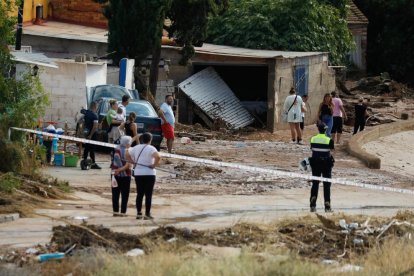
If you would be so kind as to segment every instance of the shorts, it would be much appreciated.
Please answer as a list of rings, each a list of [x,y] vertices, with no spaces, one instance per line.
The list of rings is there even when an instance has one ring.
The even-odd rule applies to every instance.
[[[161,126],[164,138],[169,139],[174,139],[175,135],[174,137],[174,129],[170,124],[166,123],[164,124],[161,125]]]
[[[334,116],[336,117],[333,117],[333,124],[332,128],[331,133],[337,133],[341,134],[343,130],[343,118],[338,116]]]

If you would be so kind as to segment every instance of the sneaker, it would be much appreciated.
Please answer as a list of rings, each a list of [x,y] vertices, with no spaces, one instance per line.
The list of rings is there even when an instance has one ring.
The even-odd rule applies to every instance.
[[[115,217],[121,217],[122,215],[122,214],[114,212],[113,215]]]
[[[136,217],[136,219],[142,219],[143,217],[144,216],[140,213],[138,213]]]
[[[95,163],[93,164],[92,164],[90,168],[93,169],[102,169],[100,166]]]
[[[310,212],[314,213],[315,211],[316,213],[316,207],[310,207]]]
[[[298,140],[297,144],[302,145],[303,145],[303,141],[302,140]]]
[[[325,204],[325,211],[326,213],[330,213],[333,212],[331,208],[330,202],[325,202],[324,206]]]
[[[144,218],[144,220],[153,220],[154,218],[150,215],[145,215]]]

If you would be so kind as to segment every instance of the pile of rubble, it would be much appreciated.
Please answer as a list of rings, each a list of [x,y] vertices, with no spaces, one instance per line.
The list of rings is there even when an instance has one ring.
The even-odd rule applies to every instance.
[[[414,97],[414,90],[403,84],[397,82],[391,79],[388,73],[383,73],[379,76],[362,78],[362,79],[358,81],[357,86],[350,89],[351,92],[357,90],[361,91],[366,92],[372,95],[387,95],[396,97],[401,98]]]
[[[327,217],[316,214],[317,218],[310,216],[268,225],[259,225],[240,223],[231,227],[215,230],[201,231],[184,228],[180,229],[170,226],[163,226],[142,235],[134,235],[114,232],[101,226],[83,224],[54,227],[52,242],[47,246],[42,246],[0,254],[0,263],[15,263],[21,266],[29,263],[34,260],[41,261],[40,257],[54,252],[63,258],[68,258],[81,252],[92,252],[88,249],[103,249],[109,252],[131,256],[138,256],[144,254],[150,254],[160,248],[166,249],[172,246],[174,251],[187,247],[202,246],[228,247],[236,249],[249,248],[258,253],[269,245],[286,248],[311,261],[326,264],[345,264],[369,253],[371,249],[390,239],[411,240],[414,234],[413,213],[409,212],[401,212],[387,221],[385,218],[355,217],[345,216],[341,214]]]

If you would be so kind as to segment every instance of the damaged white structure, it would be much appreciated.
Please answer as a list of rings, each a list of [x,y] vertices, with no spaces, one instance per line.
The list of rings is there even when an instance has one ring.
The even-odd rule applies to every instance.
[[[238,129],[249,125],[254,122],[254,118],[252,116],[243,106],[239,100],[212,67],[208,67],[187,79],[177,86],[194,102],[197,107],[195,111],[207,124],[212,123],[217,119],[223,120],[227,127],[233,129]],[[204,117],[205,114],[208,118]]]
[[[180,59],[179,48],[163,46],[162,57],[171,61],[170,70],[170,76],[176,84],[180,83],[178,96],[179,100],[179,121],[183,123],[194,123],[199,116],[196,109],[201,106],[192,100],[181,87],[193,75],[209,67],[213,68],[245,107],[251,106],[254,102],[263,110],[265,114],[253,114],[257,121],[262,122],[263,126],[272,131],[289,128],[287,124],[282,122],[283,103],[288,94],[291,87],[295,87],[299,95],[309,94],[308,109],[305,123],[310,124],[316,121],[318,107],[325,93],[329,93],[335,90],[335,71],[328,66],[328,53],[322,52],[292,52],[248,49],[218,45],[204,44],[203,47],[197,48],[191,64],[186,67],[178,65]],[[209,90],[205,88],[204,92],[199,91],[198,93],[206,93],[205,97],[208,97]],[[206,78],[204,82],[210,82]],[[210,86],[206,83],[205,87]],[[207,109],[204,113],[208,113]]]

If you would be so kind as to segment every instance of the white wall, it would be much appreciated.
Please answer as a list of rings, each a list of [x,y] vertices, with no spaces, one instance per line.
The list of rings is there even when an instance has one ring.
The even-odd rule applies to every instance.
[[[335,73],[332,69],[328,67],[328,61],[327,54],[307,58],[308,59],[308,70],[309,74],[308,79],[308,112],[306,117],[305,115],[305,126],[316,122],[319,105],[322,100],[325,93],[329,93],[335,90]],[[281,116],[283,109],[284,100],[289,94],[289,89],[293,86],[294,78],[294,69],[298,59],[277,59],[276,63],[275,84],[274,82],[275,94],[274,130],[288,129],[288,124],[282,122]]]
[[[108,66],[107,69],[107,84],[119,85],[119,78],[120,68],[118,67],[112,66]]]
[[[76,62],[69,60],[58,59],[53,61],[58,65],[59,69],[51,68],[41,68],[39,76],[44,89],[49,95],[50,104],[45,113],[44,121],[49,121],[58,122],[58,126],[63,128],[66,120],[70,128],[74,129],[76,125],[75,117],[79,112],[82,107],[86,107],[86,85],[92,86],[106,83],[106,63]]]
[[[87,62],[87,71],[86,82],[86,86],[90,87],[98,85],[106,84],[107,74],[107,67],[106,63],[97,63]]]

